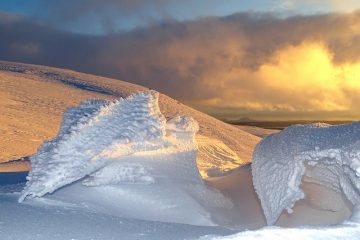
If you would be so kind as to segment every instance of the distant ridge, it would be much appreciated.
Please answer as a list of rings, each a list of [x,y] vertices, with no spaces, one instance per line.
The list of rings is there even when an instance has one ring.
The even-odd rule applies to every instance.
[[[258,121],[249,117],[244,117],[242,118],[241,118],[237,120],[234,121],[238,122],[256,122]]]

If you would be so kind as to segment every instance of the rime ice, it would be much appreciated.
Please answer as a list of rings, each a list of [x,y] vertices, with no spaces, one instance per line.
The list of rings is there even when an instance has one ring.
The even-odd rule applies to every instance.
[[[305,197],[304,192],[299,188],[302,181],[317,183],[338,192],[343,193],[348,200],[356,207],[360,202],[360,121],[349,125],[331,126],[323,124],[301,125],[292,126],[277,134],[271,135],[267,137],[256,147],[252,163],[253,183],[261,203],[268,224],[271,225],[275,223],[282,212],[286,209],[291,213],[291,209],[298,200]]]
[[[63,122],[59,134],[52,141],[44,143],[36,154],[30,158],[32,166],[26,186],[19,200],[23,202],[26,198],[41,197],[62,188],[51,197],[69,202],[89,204],[106,213],[143,219],[185,223],[191,223],[197,225],[214,225],[211,218],[211,212],[218,208],[230,208],[233,204],[219,192],[204,185],[196,165],[197,145],[195,139],[195,135],[199,128],[197,123],[192,117],[184,116],[177,116],[167,121],[159,109],[158,102],[158,93],[154,91],[135,93],[130,97],[112,102],[97,100],[85,102],[78,107],[70,109],[65,113]]]

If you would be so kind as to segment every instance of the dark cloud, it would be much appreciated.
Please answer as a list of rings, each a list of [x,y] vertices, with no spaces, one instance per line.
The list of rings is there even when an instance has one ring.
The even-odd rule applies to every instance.
[[[8,60],[63,67],[90,73],[113,77],[144,85],[161,91],[198,107],[244,109],[254,111],[345,111],[358,109],[357,103],[360,87],[354,80],[357,70],[360,70],[360,12],[345,14],[332,14],[279,18],[269,14],[245,13],[219,18],[205,18],[192,21],[181,22],[170,20],[124,33],[114,33],[101,36],[83,35],[65,32],[26,18],[16,18],[0,14],[0,55],[3,60]],[[129,7],[136,7],[137,2],[129,1]]]

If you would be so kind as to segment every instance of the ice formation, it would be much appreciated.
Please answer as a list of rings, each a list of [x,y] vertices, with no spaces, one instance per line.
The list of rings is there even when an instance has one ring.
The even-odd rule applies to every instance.
[[[135,94],[127,98],[112,102],[97,100],[88,101],[75,108],[70,109],[65,113],[60,132],[53,140],[43,144],[37,154],[31,157],[32,169],[28,177],[28,182],[20,200],[30,197],[40,197],[70,183],[74,182],[89,175],[91,177],[84,179],[84,184],[89,185],[114,184],[118,182],[153,182],[154,180],[150,173],[159,175],[154,169],[146,168],[147,162],[140,161],[146,156],[156,156],[157,150],[163,154],[173,154],[177,152],[186,152],[190,155],[181,163],[189,168],[183,172],[178,169],[173,174],[183,177],[190,174],[197,177],[191,180],[201,181],[195,164],[196,146],[194,136],[198,129],[197,123],[191,118],[178,116],[166,123],[165,117],[161,113],[158,106],[158,93],[153,91]],[[169,158],[164,164],[171,162]],[[112,161],[116,159],[122,161]],[[131,154],[132,158],[128,159]]]
[[[27,197],[40,197],[57,189],[93,173],[106,165],[112,157],[108,153],[110,149],[120,145],[121,147],[116,149],[117,156],[126,156],[134,153],[151,149],[155,150],[162,147],[165,143],[162,139],[165,135],[166,120],[160,112],[157,102],[158,93],[152,92],[135,94],[127,99],[122,99],[104,105],[104,101],[90,101],[86,102],[75,109],[71,109],[65,113],[64,120],[59,135],[49,142],[43,144],[37,154],[30,158],[32,165],[32,170],[29,175],[27,185],[20,200],[22,200]]]
[[[20,203],[27,198],[41,197],[47,194],[56,191],[50,198],[72,203],[80,202],[106,213],[149,220],[187,223],[199,225],[215,225],[211,219],[211,209],[232,207],[232,202],[218,192],[205,186],[197,168],[196,161],[197,147],[195,135],[198,130],[198,124],[192,117],[182,116],[177,116],[167,121],[159,109],[158,102],[158,93],[154,91],[133,94],[129,97],[112,102],[98,100],[88,101],[75,108],[70,109],[65,113],[63,122],[57,137],[41,146],[37,154],[31,157],[32,169],[28,176],[26,186],[19,199]]]
[[[286,208],[290,214],[292,208],[297,201],[305,197],[304,192],[299,188],[302,181],[317,183],[345,195],[348,200],[355,206],[360,204],[360,121],[347,125],[331,126],[324,124],[300,125],[292,126],[277,134],[271,135],[267,137],[261,142],[257,146],[254,153],[252,166],[253,182],[255,189],[261,202],[264,214],[269,225],[274,224]]]

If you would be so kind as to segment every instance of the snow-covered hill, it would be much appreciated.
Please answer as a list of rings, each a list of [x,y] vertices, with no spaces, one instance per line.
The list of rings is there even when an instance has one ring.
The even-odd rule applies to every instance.
[[[0,128],[1,132],[0,145],[0,161],[7,161],[11,159],[18,159],[35,153],[40,144],[46,139],[50,139],[56,135],[65,109],[71,106],[76,106],[82,101],[90,98],[111,99],[128,96],[134,92],[146,90],[144,87],[118,80],[112,79],[55,68],[8,62],[0,62]],[[231,154],[236,153],[235,159],[237,165],[249,162],[255,145],[259,142],[260,138],[191,108],[165,95],[160,94],[159,103],[161,111],[168,120],[177,115],[185,115],[192,116],[199,124],[200,128],[198,134],[202,140],[199,144],[204,144],[204,149],[212,148],[218,146],[211,146],[215,143],[225,144],[231,150]],[[213,140],[205,141],[202,136]],[[18,148],[19,144],[23,147]]]

